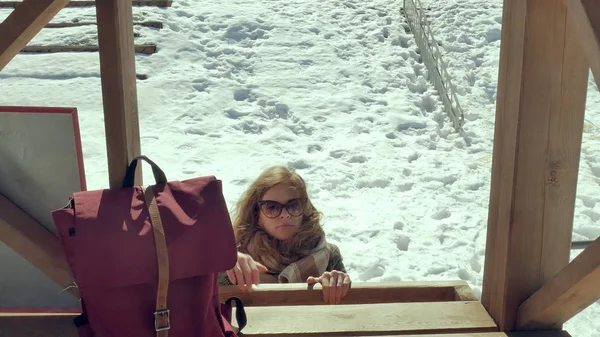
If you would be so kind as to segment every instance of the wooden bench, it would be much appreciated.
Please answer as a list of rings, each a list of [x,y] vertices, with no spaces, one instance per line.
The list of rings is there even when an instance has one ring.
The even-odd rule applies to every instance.
[[[256,337],[281,336],[289,337],[344,336],[385,336],[476,337],[570,337],[566,332],[559,331],[504,333],[499,331],[496,324],[465,282],[406,282],[384,283],[355,283],[340,305],[328,305],[323,302],[320,285],[310,287],[304,284],[263,284],[251,292],[243,292],[236,286],[220,287],[221,300],[235,295],[244,301],[248,322],[240,336]],[[0,336],[78,337],[71,320],[80,312],[71,309],[29,310],[1,309],[0,314]]]

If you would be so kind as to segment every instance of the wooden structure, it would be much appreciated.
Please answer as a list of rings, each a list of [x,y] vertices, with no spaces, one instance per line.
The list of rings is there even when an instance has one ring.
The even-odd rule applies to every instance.
[[[355,283],[348,296],[339,307],[322,305],[319,289],[305,289],[305,285],[286,285],[266,286],[252,293],[240,293],[233,288],[221,288],[223,296],[234,294],[241,296],[247,304],[249,324],[244,331],[245,336],[364,336],[407,335],[492,337],[511,336],[569,336],[562,329],[563,323],[600,298],[600,239],[595,241],[569,264],[569,258],[575,197],[588,76],[590,65],[596,79],[600,80],[600,2],[592,0],[504,0],[504,6],[487,245],[482,300],[475,299],[466,283],[438,282],[379,284]],[[119,186],[129,159],[141,152],[138,125],[131,1],[115,0],[96,0],[110,186]],[[63,7],[76,3],[68,0],[24,0],[0,26],[0,71]],[[2,312],[0,316],[0,335],[57,336],[76,336],[70,320],[75,312]],[[0,233],[0,239],[9,240],[6,235],[18,236],[25,244],[22,255],[31,261],[41,252],[56,254],[53,248],[34,238],[39,234],[32,225],[27,231]],[[69,279],[69,270],[49,266],[40,268],[58,279]],[[18,229],[20,223],[9,224]]]
[[[220,293],[222,301],[234,294],[243,300],[249,324],[244,328],[242,336],[262,337],[273,336],[303,337],[308,336],[390,336],[396,335],[442,337],[570,337],[566,332],[558,331],[505,333],[500,331],[492,318],[464,281],[454,282],[355,283],[341,306],[324,305],[320,285],[310,290],[303,284],[263,285],[252,293],[242,292],[235,286],[221,287]],[[72,325],[72,319],[80,312],[71,310],[35,311],[19,312],[0,310],[0,335],[12,336],[77,337],[77,333]]]

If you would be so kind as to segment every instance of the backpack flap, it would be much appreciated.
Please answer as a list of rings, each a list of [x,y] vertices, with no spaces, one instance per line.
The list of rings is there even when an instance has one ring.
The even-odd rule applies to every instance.
[[[140,187],[89,191],[75,193],[69,207],[57,210],[52,214],[65,252],[78,285],[82,290],[88,287],[108,288],[155,282],[158,274],[155,243],[143,192]],[[153,186],[160,215],[164,228],[169,256],[169,279],[173,281],[180,279],[220,272],[233,268],[237,260],[237,253],[231,220],[222,193],[222,182],[211,176],[181,181],[170,182]]]

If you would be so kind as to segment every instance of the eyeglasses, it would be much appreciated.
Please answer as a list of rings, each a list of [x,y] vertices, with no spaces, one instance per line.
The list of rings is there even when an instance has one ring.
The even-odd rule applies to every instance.
[[[262,211],[265,216],[269,218],[275,218],[279,216],[284,208],[287,210],[288,214],[295,217],[299,216],[303,214],[304,210],[305,203],[303,199],[298,198],[290,200],[286,204],[282,204],[276,201],[268,200],[263,200],[258,203],[258,206]]]

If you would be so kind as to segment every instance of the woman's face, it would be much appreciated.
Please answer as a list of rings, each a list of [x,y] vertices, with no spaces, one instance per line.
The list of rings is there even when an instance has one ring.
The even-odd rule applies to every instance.
[[[258,221],[260,226],[271,236],[279,240],[286,241],[292,239],[295,234],[299,231],[302,221],[302,216],[305,206],[305,201],[300,199],[299,193],[286,185],[280,184],[269,189],[264,195],[260,204],[259,217]]]

